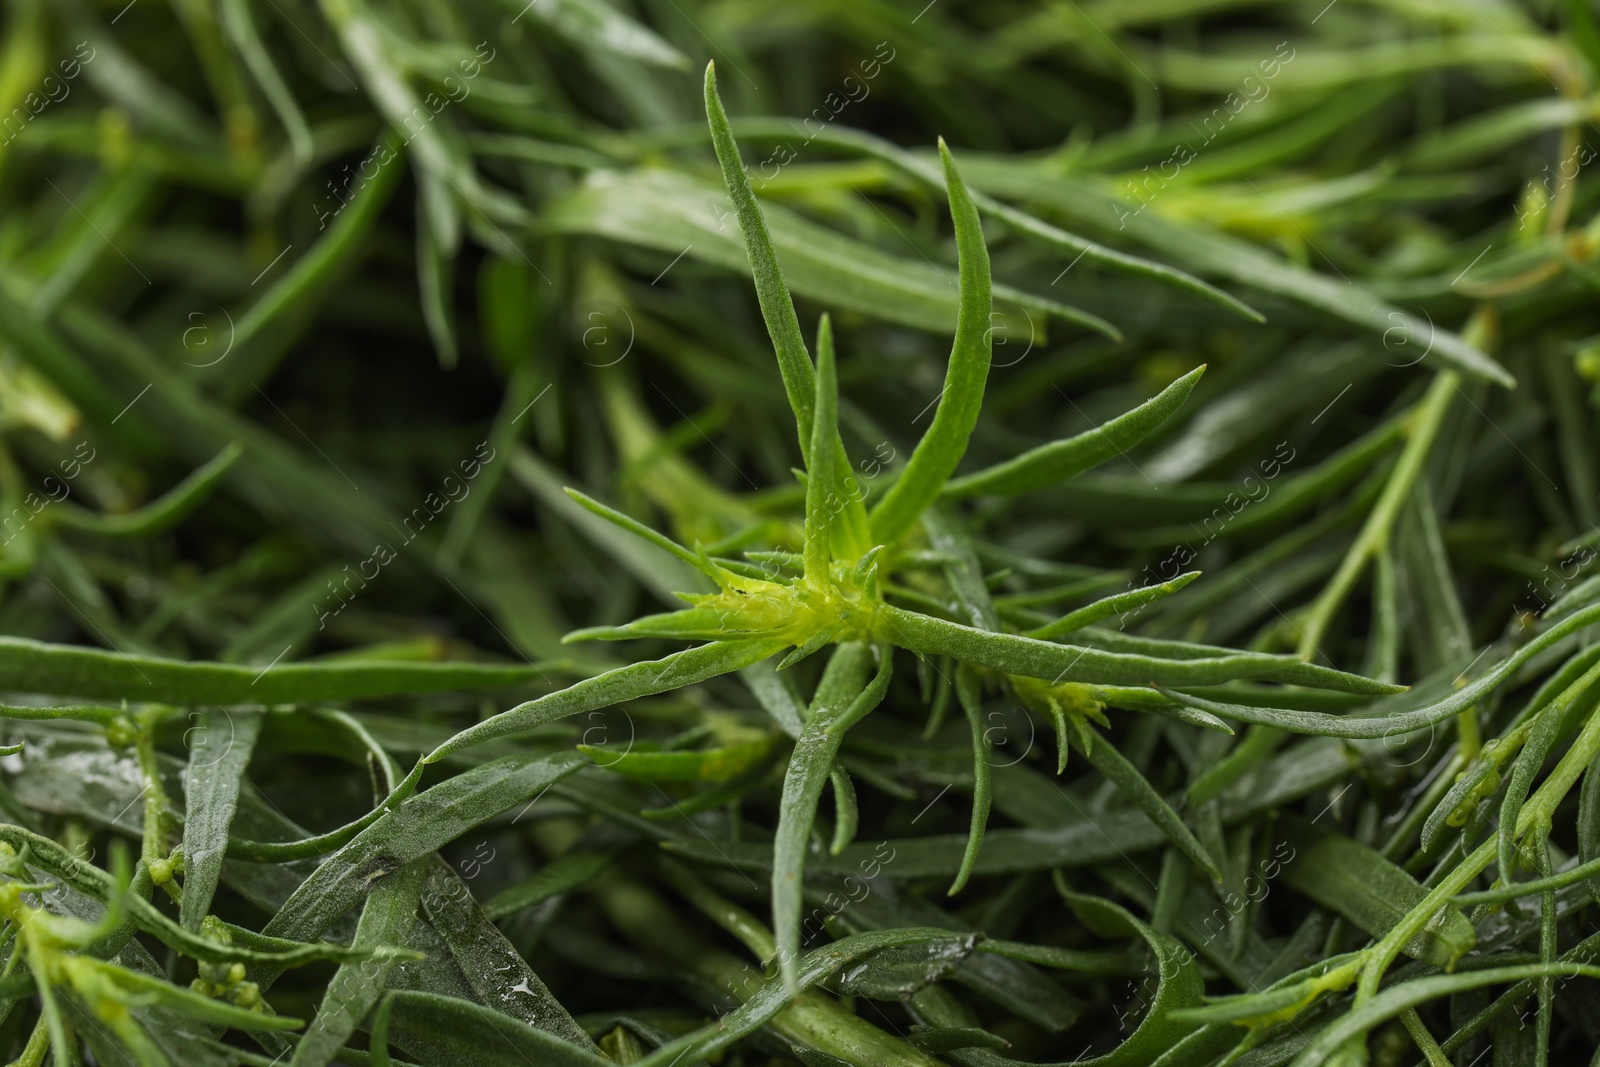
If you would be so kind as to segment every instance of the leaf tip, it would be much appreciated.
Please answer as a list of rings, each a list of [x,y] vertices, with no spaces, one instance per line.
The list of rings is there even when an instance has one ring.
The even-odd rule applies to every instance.
[[[708,61],[704,74],[704,97],[707,114],[712,123],[714,132],[719,117],[724,124],[727,120],[721,104],[717,84],[714,60]]]

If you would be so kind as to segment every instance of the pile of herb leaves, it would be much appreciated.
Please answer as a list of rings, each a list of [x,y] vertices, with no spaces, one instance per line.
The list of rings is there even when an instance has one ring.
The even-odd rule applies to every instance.
[[[19,1065],[674,1065],[1239,1067],[1585,1063],[1600,1039],[1600,541],[1595,412],[1600,411],[1600,32],[1590,0],[1067,0],[789,0],[5,0],[0,45],[0,647],[0,1056]]]

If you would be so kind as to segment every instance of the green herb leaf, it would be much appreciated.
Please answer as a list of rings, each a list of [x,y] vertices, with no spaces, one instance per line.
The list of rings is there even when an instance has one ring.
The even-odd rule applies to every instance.
[[[939,142],[951,214],[955,222],[960,264],[960,311],[944,383],[933,419],[898,479],[871,512],[873,540],[880,543],[892,543],[900,539],[923,511],[935,501],[963,455],[980,411],[992,353],[992,302],[989,258],[978,215],[947,146]]]

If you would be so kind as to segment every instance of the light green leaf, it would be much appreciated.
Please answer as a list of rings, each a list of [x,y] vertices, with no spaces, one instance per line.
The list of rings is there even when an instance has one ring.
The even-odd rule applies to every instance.
[[[903,928],[851,935],[812,951],[797,963],[794,987],[780,981],[769,982],[748,999],[740,1008],[707,1027],[666,1044],[641,1062],[640,1067],[666,1067],[681,1060],[685,1062],[708,1057],[748,1035],[767,1022],[790,1002],[796,989],[804,989],[835,973],[845,966],[885,949],[927,941],[941,941],[950,938],[950,931],[939,929]]]
[[[992,302],[989,258],[978,215],[947,146],[940,142],[951,214],[954,221],[959,255],[960,307],[946,374],[933,420],[899,477],[870,512],[874,543],[892,544],[904,536],[924,510],[936,500],[964,454],[980,412],[992,354]]]
[[[654,660],[634,663],[579,682],[567,688],[511,708],[458,733],[424,757],[424,762],[435,763],[447,756],[492,739],[519,732],[575,714],[671,690],[743,669],[772,655],[786,645],[775,640],[717,641]]]
[[[814,372],[765,215],[755,199],[716,86],[715,63],[706,65],[704,88],[705,107],[724,185],[735,210],[748,264],[754,276],[760,308],[773,343],[786,393],[796,417],[801,448],[807,452],[811,443],[815,393]],[[636,176],[635,188],[626,188],[613,176],[591,184],[590,191],[604,202],[568,204],[553,211],[555,223],[581,229],[611,216],[610,208],[649,203],[657,219],[674,207],[685,222],[715,203],[714,198],[691,208],[690,203],[707,197],[703,188],[696,192],[663,173]],[[660,230],[659,222],[649,227],[631,225],[624,219],[620,227],[607,226],[611,235],[637,240],[636,234],[647,235]],[[705,230],[707,220],[702,218],[691,230]],[[723,233],[723,218],[717,215],[717,234]]]
[[[1067,255],[1105,269],[1147,279],[1185,290],[1253,321],[1264,321],[1260,314],[1231,295],[1183,271],[1119,251],[1061,229],[980,192],[972,192],[973,199],[982,212]],[[912,154],[889,141],[866,132],[834,124],[814,134],[818,142],[880,159],[936,191],[944,187],[943,176],[931,160]],[[749,118],[736,122],[741,134],[780,142],[794,136],[788,120]]]
[[[430,862],[421,900],[424,913],[448,949],[450,956],[481,1003],[495,1005],[501,1014],[527,1024],[587,1051],[597,1051],[590,1037],[543,983],[524,957],[478,905],[466,880],[437,856]]]
[[[1044,640],[1052,640],[1065,634],[1074,632],[1114,615],[1123,615],[1179,591],[1201,575],[1201,571],[1189,571],[1169,581],[1145,586],[1103,598],[1067,614],[1054,622],[1026,632],[1024,636]]]
[[[879,1000],[900,1001],[908,1000],[920,990],[951,977],[970,956],[982,939],[980,933],[947,934],[944,938],[884,948],[866,957],[848,971],[835,974],[821,983],[823,987],[839,996],[861,996]]]
[[[693,751],[649,751],[636,747],[619,755],[606,746],[577,745],[578,750],[594,758],[599,766],[627,777],[646,782],[701,782],[724,783],[736,778],[765,761],[777,741],[774,734],[754,740]]]
[[[1281,865],[1286,884],[1375,937],[1382,937],[1427,896],[1427,890],[1411,876],[1369,848],[1337,832],[1318,827],[1310,821],[1296,818],[1288,823],[1290,841],[1296,855]],[[1429,922],[1428,927],[1404,948],[1407,954],[1437,966],[1449,967],[1474,946],[1476,939],[1472,926],[1456,907],[1446,906]]]
[[[9,691],[191,705],[228,705],[327,701],[516,686],[544,677],[538,665],[499,665],[472,663],[429,663],[393,661],[273,664],[264,669],[234,664],[183,661],[12,638],[0,638],[0,686]]]
[[[1299,733],[1352,738],[1389,738],[1424,729],[1445,720],[1472,705],[1506,681],[1518,668],[1541,652],[1600,619],[1600,604],[1573,614],[1525,644],[1475,680],[1434,701],[1406,711],[1341,716],[1314,711],[1258,707],[1212,701],[1184,692],[1162,688],[1163,692],[1184,705],[1229,719],[1273,726]]]
[[[1241,239],[1197,225],[1169,221],[1155,210],[1137,211],[1087,178],[1039,172],[1017,167],[1013,161],[974,159],[967,167],[972,185],[994,195],[1039,203],[1074,224],[1101,231],[1120,231],[1194,272],[1228,279],[1318,310],[1406,348],[1408,359],[1413,352],[1426,354],[1427,359],[1511,388],[1515,377],[1460,337],[1385,302],[1367,289],[1343,279],[1335,279],[1291,263]]]
[[[871,647],[859,641],[840,645],[829,662],[812,703],[808,720],[795,746],[784,780],[777,827],[773,843],[772,910],[778,963],[783,982],[791,994],[798,991],[802,881],[810,835],[820,798],[843,737],[828,730],[828,725],[863,694],[871,661]]]
[[[288,1067],[325,1067],[337,1057],[340,1050],[382,995],[393,960],[342,964],[329,982],[313,1023],[296,1047]],[[382,880],[367,894],[353,944],[357,949],[406,943],[416,919],[419,901],[428,866],[427,858],[416,859]]]
[[[527,802],[583,765],[576,753],[544,757],[510,756],[468,770],[408,798],[328,858],[299,886],[263,929],[271,935],[312,939],[322,934],[380,880],[515,805]]]
[[[1081,681],[1114,684],[1208,685],[1245,678],[1292,683],[1361,694],[1384,695],[1403,689],[1291,658],[1244,653],[1178,660],[1166,660],[1041,641],[1024,636],[983,631],[884,604],[875,616],[884,636],[923,655],[945,655],[1007,673],[1056,681]],[[1222,715],[1208,702],[1193,703],[1195,699],[1174,694],[1174,699]]]
[[[950,481],[943,490],[943,496],[956,500],[985,494],[1018,495],[1068,479],[1125,452],[1161,427],[1185,402],[1207,367],[1203,364],[1173,382],[1152,399],[1094,429],[1060,441],[1034,448],[998,465]]]
[[[957,327],[960,303],[948,270],[917,259],[894,255],[814,222],[778,204],[760,207],[768,245],[783,262],[781,294],[791,291],[839,313],[848,312],[943,335]],[[542,220],[556,232],[596,236],[659,250],[669,257],[680,254],[741,274],[757,262],[758,296],[768,275],[762,259],[747,259],[732,223],[745,232],[745,213],[732,211],[718,187],[673,170],[643,168],[592,172],[578,189],[549,205]],[[1114,325],[1088,311],[1005,284],[995,284],[992,295],[999,308],[1025,312],[1041,325],[1054,318],[1118,340],[1121,334]],[[786,389],[803,428],[808,428],[813,391],[810,370],[780,355]],[[769,320],[769,329],[787,334],[787,327]],[[809,363],[803,343],[794,349]],[[780,354],[789,347],[774,342]],[[804,388],[803,402],[795,397]]]
[[[192,745],[184,786],[186,805],[183,838],[184,873],[180,913],[181,925],[197,933],[209,910],[221,873],[242,779],[249,764],[263,719],[261,713],[207,709],[190,715],[195,724],[185,735],[197,734]]]
[[[832,520],[843,502],[838,500],[835,487],[834,459],[838,444],[838,385],[831,325],[828,316],[824,313],[818,326],[818,352],[813,409],[813,423],[807,450],[807,478],[805,507],[804,574],[813,581],[830,582],[831,541]]]
[[[425,1067],[490,1067],[508,1062],[508,1051],[517,1057],[512,1061],[560,1067],[613,1067],[610,1060],[506,1015],[471,1002],[424,992],[403,990],[392,992],[387,1040],[401,1048]]]
[[[1557,962],[1489,968],[1450,975],[1439,975],[1412,979],[1394,984],[1317,1031],[1291,1063],[1289,1067],[1313,1067],[1328,1062],[1328,1056],[1343,1044],[1406,1010],[1459,993],[1492,985],[1504,984],[1546,976],[1600,978],[1600,967]]]

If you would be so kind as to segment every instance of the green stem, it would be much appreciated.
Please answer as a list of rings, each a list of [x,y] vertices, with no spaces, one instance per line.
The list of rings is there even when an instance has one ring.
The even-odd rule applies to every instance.
[[[1301,629],[1301,641],[1298,652],[1303,659],[1310,659],[1318,654],[1318,647],[1334,617],[1367,565],[1388,539],[1401,509],[1424,466],[1460,381],[1455,371],[1440,371],[1417,407],[1410,437],[1377,503],[1333,578],[1313,605]]]
[[[148,869],[153,862],[167,858],[165,841],[167,814],[170,804],[163,785],[154,745],[154,730],[169,709],[151,708],[139,716],[135,750],[141,778],[143,798],[143,828],[140,859],[141,866]]]
[[[1400,1019],[1404,1027],[1426,1059],[1428,1067],[1451,1067],[1451,1062],[1428,1030],[1414,1008],[1401,1012]]]
[[[21,1055],[12,1063],[11,1067],[42,1067],[51,1045],[48,1020],[42,1015],[37,1021],[28,1041]]]
[[[1444,878],[1380,941],[1365,951],[1366,958],[1355,998],[1356,1007],[1376,995],[1384,972],[1406,945],[1451,898],[1457,895],[1495,859],[1498,849],[1498,835],[1485,841]],[[1600,713],[1591,716],[1545,781],[1523,807],[1517,819],[1515,835],[1519,837],[1531,827],[1549,823],[1555,810],[1600,751]]]

